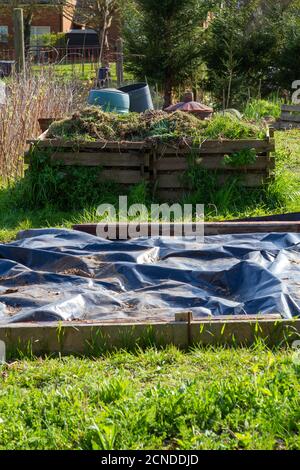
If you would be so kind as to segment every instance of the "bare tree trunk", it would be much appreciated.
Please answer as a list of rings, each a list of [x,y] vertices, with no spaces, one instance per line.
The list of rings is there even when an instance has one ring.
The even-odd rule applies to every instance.
[[[171,75],[170,75],[167,70],[164,86],[164,108],[166,108],[172,104],[173,92],[173,88]]]
[[[98,63],[99,67],[103,65],[103,55],[104,51],[105,35],[104,31],[103,29],[98,32],[99,43],[100,45],[100,50],[99,54]]]

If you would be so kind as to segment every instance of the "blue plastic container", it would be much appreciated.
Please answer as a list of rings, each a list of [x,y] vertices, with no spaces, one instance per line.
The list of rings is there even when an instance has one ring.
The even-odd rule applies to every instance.
[[[116,112],[120,114],[125,114],[129,112],[130,103],[130,99],[128,94],[116,89],[110,89],[99,89],[91,90],[89,94],[88,101],[89,105],[99,106],[106,112]]]
[[[130,111],[140,113],[144,112],[147,110],[153,110],[154,108],[152,99],[149,87],[147,83],[138,83],[130,85],[119,88],[121,91],[129,94],[130,100]]]

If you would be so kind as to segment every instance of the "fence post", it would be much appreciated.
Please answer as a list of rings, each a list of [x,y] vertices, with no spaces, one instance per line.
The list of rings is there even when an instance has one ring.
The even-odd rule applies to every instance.
[[[117,85],[118,87],[122,86],[122,85],[124,81],[124,64],[123,45],[123,41],[120,37],[116,42],[116,48],[117,56],[116,65]]]
[[[16,70],[18,74],[25,73],[25,48],[24,33],[23,8],[16,8],[13,12],[14,34],[14,40],[16,60]]]

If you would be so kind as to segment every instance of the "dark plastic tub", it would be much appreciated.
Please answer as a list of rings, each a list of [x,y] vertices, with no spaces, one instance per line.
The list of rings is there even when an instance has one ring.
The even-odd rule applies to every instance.
[[[144,83],[138,83],[136,84],[128,85],[120,88],[120,90],[128,94],[130,98],[130,111],[133,112],[141,113],[147,110],[153,110],[154,108],[152,99],[150,91],[148,84]]]

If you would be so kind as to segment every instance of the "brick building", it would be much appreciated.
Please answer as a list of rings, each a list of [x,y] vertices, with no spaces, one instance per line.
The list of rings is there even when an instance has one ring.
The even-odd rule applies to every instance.
[[[67,33],[67,40],[70,47],[99,47],[99,41],[96,33],[89,29],[85,29],[73,23],[74,12],[70,12],[64,4],[64,0],[60,0],[63,5],[59,6],[59,0],[55,0],[57,5],[52,6],[53,0],[22,0],[14,2],[24,9],[24,23],[29,12],[32,15],[31,20],[31,40],[34,45],[38,43],[38,37],[50,33]],[[0,0],[0,50],[12,50],[14,46],[12,8],[11,6],[12,0]],[[119,19],[115,18],[109,32],[109,44],[113,47],[120,34]],[[68,3],[73,2],[75,11],[77,0],[68,0]]]
[[[32,2],[33,7],[28,6],[30,2],[26,3],[26,0],[20,2],[18,6],[24,7],[24,19],[30,11],[32,12],[31,29],[31,33],[32,37],[36,38],[40,35],[51,33],[57,33],[68,32],[73,26],[71,19],[67,18],[64,11],[66,7],[62,5],[50,6],[51,0],[37,0],[37,2]],[[9,5],[11,0],[0,0],[0,49],[12,49],[14,46],[12,9]]]

